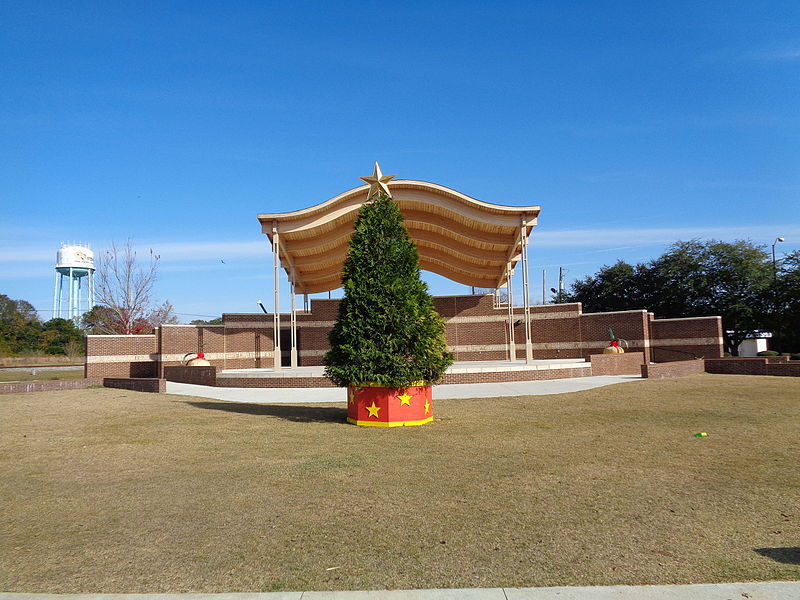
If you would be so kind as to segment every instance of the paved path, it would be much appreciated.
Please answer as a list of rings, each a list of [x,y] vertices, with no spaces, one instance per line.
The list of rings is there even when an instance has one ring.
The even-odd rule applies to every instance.
[[[603,586],[581,587],[513,588],[364,591],[239,593],[205,594],[68,594],[63,595],[49,594],[0,593],[0,600],[236,600],[745,600],[800,600],[800,582],[760,582],[748,583],[647,586]]]
[[[509,396],[542,395],[568,393],[619,383],[641,381],[641,376],[599,376],[552,380],[517,382],[442,385],[433,387],[433,399],[466,398],[483,398]],[[166,393],[209,398],[237,402],[267,404],[288,403],[292,404],[345,402],[346,398],[343,390],[339,388],[223,388],[171,382],[166,383]]]

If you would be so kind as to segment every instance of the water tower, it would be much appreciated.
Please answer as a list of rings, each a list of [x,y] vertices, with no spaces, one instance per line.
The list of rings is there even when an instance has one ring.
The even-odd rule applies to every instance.
[[[72,320],[77,324],[82,314],[94,307],[95,297],[94,274],[94,254],[87,245],[62,243],[57,255],[54,296],[53,318],[62,318]],[[64,304],[65,295],[67,300]]]

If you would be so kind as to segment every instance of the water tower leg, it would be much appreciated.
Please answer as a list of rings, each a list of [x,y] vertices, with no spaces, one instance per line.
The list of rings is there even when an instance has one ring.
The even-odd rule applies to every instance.
[[[56,318],[59,316],[60,306],[59,308],[60,290],[60,274],[57,270],[55,273],[54,291],[53,308],[52,318]]]

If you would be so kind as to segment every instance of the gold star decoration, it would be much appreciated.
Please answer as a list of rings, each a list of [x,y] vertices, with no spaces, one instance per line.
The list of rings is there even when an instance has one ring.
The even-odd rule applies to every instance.
[[[380,407],[376,406],[376,405],[373,399],[372,405],[368,407],[366,407],[369,413],[369,416],[377,418],[379,418],[378,411],[379,413]]]
[[[355,392],[352,390],[350,390],[348,396],[348,404],[350,404],[354,403],[355,397]]]
[[[428,414],[430,411],[431,403],[426,400],[425,404],[424,405],[424,414]]]
[[[403,394],[396,397],[400,400],[400,406],[407,405],[411,406],[410,405],[411,396],[407,394]]]
[[[392,197],[387,183],[397,175],[383,175],[377,161],[376,160],[372,176],[358,177],[370,186],[367,197],[369,198],[379,191],[383,191],[387,196]]]

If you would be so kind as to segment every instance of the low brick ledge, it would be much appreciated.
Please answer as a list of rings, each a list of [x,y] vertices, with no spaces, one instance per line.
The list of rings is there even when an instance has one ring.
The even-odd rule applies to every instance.
[[[641,373],[643,378],[656,379],[682,377],[705,372],[705,361],[702,359],[646,364],[641,365]]]
[[[166,392],[166,380],[155,378],[103,378],[103,387],[110,388],[121,389],[140,392],[158,393],[162,393]]]
[[[102,378],[88,378],[86,379],[60,380],[26,381],[16,382],[6,382],[0,383],[0,394],[24,393],[46,391],[53,391],[77,389],[84,389],[88,387],[102,385]]]

